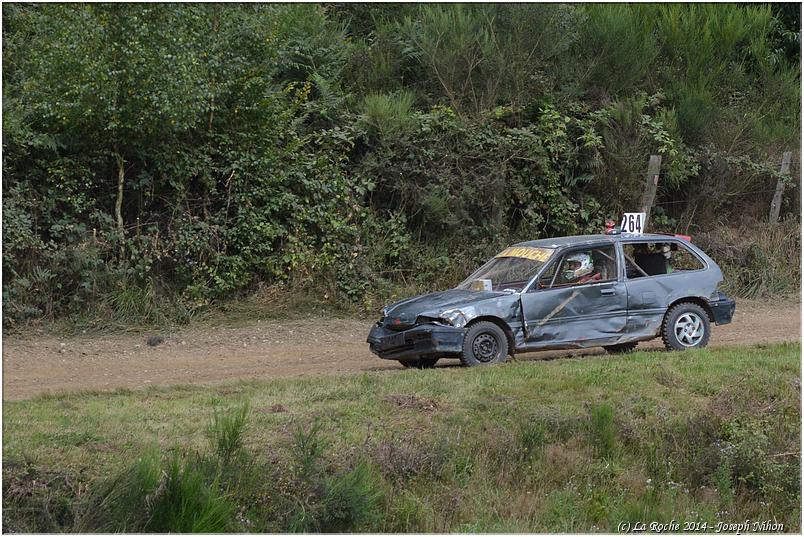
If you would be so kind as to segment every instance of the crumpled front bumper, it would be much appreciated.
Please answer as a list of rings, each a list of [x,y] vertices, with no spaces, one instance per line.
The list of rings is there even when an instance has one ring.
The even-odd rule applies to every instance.
[[[431,324],[423,324],[403,331],[395,331],[375,325],[370,332],[367,339],[371,351],[384,359],[396,360],[408,358],[433,356],[452,356],[459,355],[462,351],[465,329]]]
[[[736,308],[736,304],[734,300],[719,292],[717,300],[710,300],[709,304],[714,318],[715,324],[720,325],[730,323],[734,314]]]

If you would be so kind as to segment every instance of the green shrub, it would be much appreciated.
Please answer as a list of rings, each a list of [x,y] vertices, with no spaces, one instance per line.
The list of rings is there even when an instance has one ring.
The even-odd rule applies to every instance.
[[[234,510],[234,506],[219,492],[217,480],[209,481],[209,476],[205,475],[189,461],[182,461],[175,456],[170,462],[162,481],[149,499],[150,506],[149,517],[140,531],[167,533],[220,533],[232,529]]]
[[[155,448],[144,452],[132,466],[104,483],[95,491],[83,515],[78,522],[79,530],[89,532],[159,532],[208,533],[221,532],[232,528],[233,505],[219,492],[217,480],[203,473],[192,458],[182,460],[179,456],[173,456],[164,468],[161,455]]]
[[[296,476],[303,480],[308,480],[318,475],[321,469],[321,458],[326,448],[326,441],[320,437],[321,425],[316,421],[306,430],[300,426],[296,427],[293,432],[293,442],[291,448],[291,455],[294,462],[293,467],[293,471]]]
[[[213,412],[212,419],[208,431],[213,449],[219,459],[227,464],[244,448],[244,438],[250,406],[247,401],[234,408],[227,411],[223,411],[216,407]]]
[[[381,138],[386,135],[394,135],[409,128],[413,124],[412,109],[415,97],[410,91],[404,91],[394,95],[373,94],[365,96],[363,103],[363,120],[368,128],[376,136]]]
[[[379,526],[383,504],[383,482],[381,476],[369,462],[362,460],[355,465],[335,473],[324,467],[323,457],[327,444],[321,437],[321,422],[316,422],[307,429],[298,427],[294,430],[290,453],[293,460],[290,470],[295,483],[292,496],[283,501],[288,504],[287,528],[295,532],[348,532],[365,531]]]
[[[151,447],[140,452],[134,462],[127,468],[99,485],[90,499],[83,515],[78,519],[77,526],[81,531],[94,532],[122,532],[142,530],[148,520],[150,503],[163,481],[161,454],[156,447]]]
[[[764,419],[750,418],[739,420],[734,420],[727,424],[722,449],[725,463],[731,471],[731,479],[735,487],[745,489],[759,494],[768,501],[777,501],[784,497],[788,497],[800,490],[795,474],[800,473],[800,462],[774,452],[766,432],[770,423]],[[794,448],[789,445],[784,448]]]
[[[726,508],[731,505],[734,499],[734,488],[732,482],[732,470],[728,460],[724,460],[717,468],[712,477],[712,483],[718,492],[721,502],[722,507]]]
[[[369,531],[378,527],[381,521],[383,496],[383,485],[381,479],[375,469],[365,461],[361,461],[353,468],[341,474],[329,478],[325,481],[324,494],[322,501],[324,507],[317,526],[318,531],[329,533]]]

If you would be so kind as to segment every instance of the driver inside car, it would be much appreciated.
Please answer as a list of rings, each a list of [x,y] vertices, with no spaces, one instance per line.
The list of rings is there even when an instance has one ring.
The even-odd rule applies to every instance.
[[[561,285],[576,285],[601,280],[601,273],[595,269],[591,256],[585,252],[579,252],[566,257],[564,260],[561,272]]]

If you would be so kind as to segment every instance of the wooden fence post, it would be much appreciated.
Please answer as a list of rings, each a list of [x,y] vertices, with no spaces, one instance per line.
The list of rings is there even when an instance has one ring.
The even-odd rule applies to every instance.
[[[644,228],[647,228],[650,215],[657,189],[662,158],[660,155],[651,155],[649,161],[648,168],[645,180],[645,187],[641,203],[640,212],[645,212],[645,217]]]
[[[783,153],[783,156],[780,171],[780,176],[777,181],[775,192],[770,206],[769,219],[770,223],[778,223],[784,185],[784,176],[788,176],[790,172],[790,168],[792,152],[788,151]]]

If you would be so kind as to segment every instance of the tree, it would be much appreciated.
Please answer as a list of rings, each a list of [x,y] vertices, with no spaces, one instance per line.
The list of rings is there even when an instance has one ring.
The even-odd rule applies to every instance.
[[[114,215],[121,258],[123,254],[124,223],[123,206],[126,187],[132,170],[147,160],[148,155],[194,127],[208,107],[206,80],[196,43],[207,25],[203,11],[176,6],[151,4],[147,6],[93,4],[89,5],[20,6],[14,14],[15,33],[35,42],[26,55],[10,51],[15,60],[14,69],[20,81],[8,94],[24,112],[22,120],[36,131],[49,133],[60,153],[75,154],[99,151],[106,156],[110,170],[114,170]],[[24,47],[25,43],[14,40],[13,47]]]

